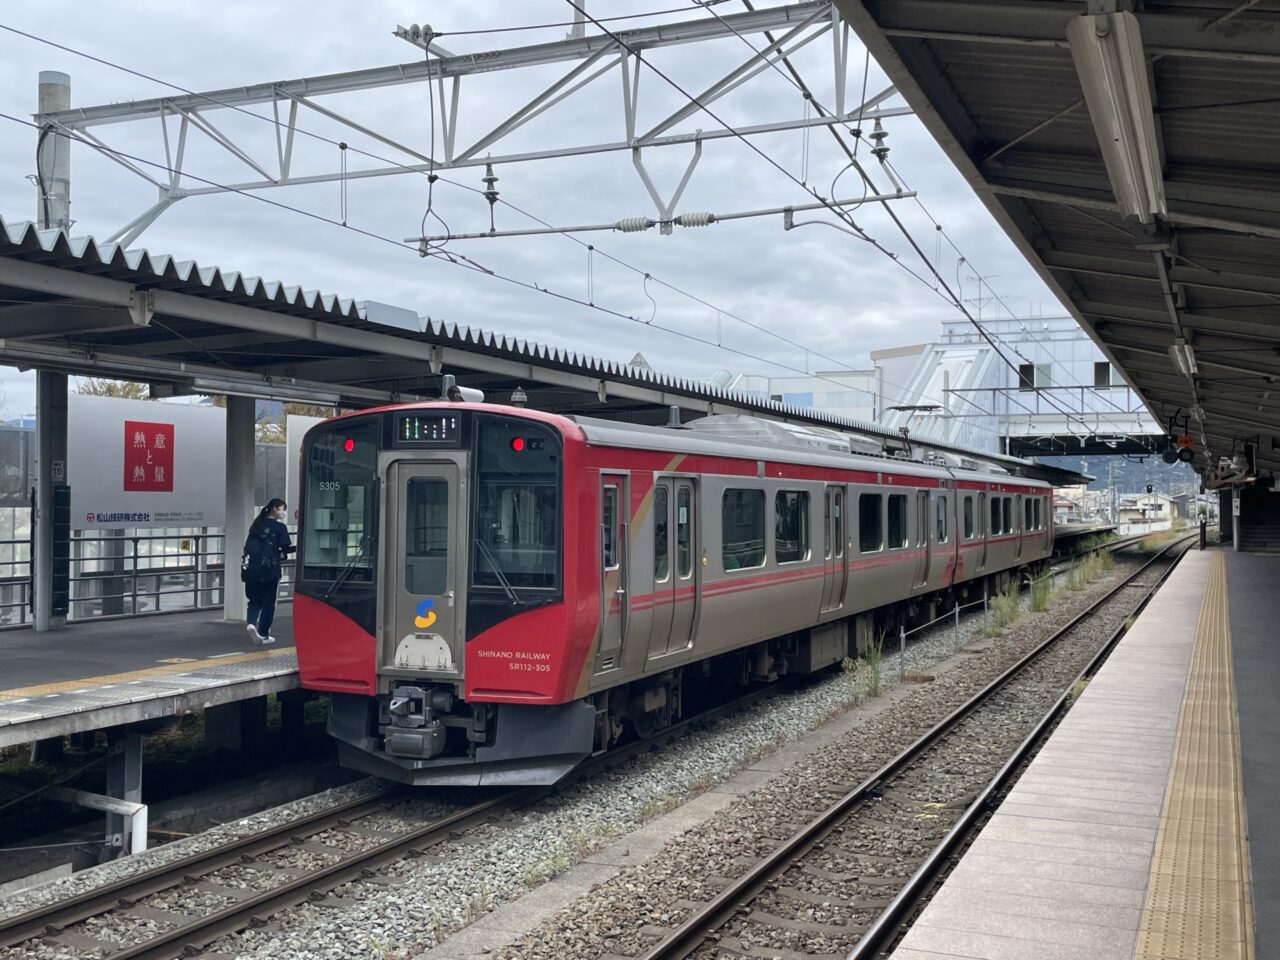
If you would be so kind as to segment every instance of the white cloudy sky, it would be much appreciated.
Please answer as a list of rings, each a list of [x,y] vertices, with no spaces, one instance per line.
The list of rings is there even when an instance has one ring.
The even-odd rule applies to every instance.
[[[386,301],[446,321],[503,332],[622,361],[640,349],[658,369],[700,378],[719,368],[783,376],[788,371],[502,282],[245,196],[187,198],[168,211],[139,241],[151,250],[355,298]],[[442,33],[571,19],[565,0],[445,0],[415,5],[388,0],[255,3],[230,0],[198,5],[118,0],[87,4],[49,0],[0,7],[0,22],[197,91],[416,60],[415,49],[390,34],[396,23],[429,22]],[[584,234],[599,249],[719,307],[854,367],[868,365],[867,351],[934,338],[939,321],[956,315],[935,293],[867,244],[827,227],[809,226],[785,233],[779,216],[658,235]],[[962,265],[944,243],[939,270],[973,297],[979,271],[1015,311],[1059,312],[1050,295],[914,117],[886,122],[894,164],[970,261]],[[608,222],[655,211],[625,152],[499,167],[501,196],[556,225]],[[35,108],[37,73],[46,68],[71,74],[73,106],[83,106],[173,93],[164,86],[0,30],[0,112],[28,118]],[[805,191],[739,141],[709,141],[678,210],[723,213],[806,202]],[[620,83],[615,70],[493,148],[495,153],[623,139]],[[451,247],[504,274],[581,297],[587,290],[587,254],[563,236],[546,237],[452,242]],[[154,188],[84,147],[73,148],[73,233],[107,236],[154,200]],[[698,337],[716,337],[715,310],[651,282],[645,291],[643,276],[595,258],[594,302]],[[396,241],[418,233],[427,200],[424,176],[404,175],[351,183],[347,219],[352,226]],[[465,78],[457,146],[470,144],[569,64]],[[427,153],[430,131],[425,87],[409,85],[321,101],[372,128]],[[846,159],[823,129],[790,133],[753,139],[778,164],[826,194]],[[0,118],[0,213],[8,223],[34,215],[34,131]],[[714,106],[729,124],[763,123],[803,114],[800,93],[775,71],[767,71]],[[688,90],[697,92],[751,54],[740,39],[656,50],[651,61]],[[725,343],[791,367],[830,370],[832,363],[725,319]],[[436,187],[434,209],[457,232],[487,228],[487,209],[481,197],[441,181]],[[271,169],[275,148],[271,125],[221,109],[209,117]],[[158,121],[95,128],[114,147],[161,163],[165,158]],[[199,177],[222,182],[250,179],[249,170],[195,134],[186,169]],[[334,219],[339,215],[339,187],[327,184],[265,191],[258,196]],[[824,36],[794,59],[821,103],[834,104],[830,40]],[[868,206],[853,213],[860,226],[922,274],[926,271],[882,209]],[[454,52],[481,51],[564,36],[564,27],[526,33],[448,36],[440,41]],[[643,72],[639,123],[650,125],[686,102],[655,73]],[[1,416],[30,411],[34,405],[31,377],[0,366]],[[304,110],[301,127],[399,161],[404,155]],[[295,149],[295,172],[315,172],[336,165],[337,148],[301,137]],[[678,180],[690,150],[674,147],[648,152],[655,179],[667,189]],[[596,15],[680,7],[685,0],[592,0]],[[912,200],[894,207],[932,257],[934,226]],[[854,103],[862,88],[863,50],[850,54],[849,98]],[[508,207],[498,206],[497,223],[503,229],[535,226]],[[480,169],[446,172],[445,177],[479,188]],[[702,113],[677,130],[714,129],[718,122]],[[887,84],[872,62],[867,92]],[[852,173],[841,178],[840,195],[857,194]],[[736,13],[742,6],[724,1],[716,10]],[[707,17],[700,10],[660,19]],[[352,155],[352,169],[372,162]]]

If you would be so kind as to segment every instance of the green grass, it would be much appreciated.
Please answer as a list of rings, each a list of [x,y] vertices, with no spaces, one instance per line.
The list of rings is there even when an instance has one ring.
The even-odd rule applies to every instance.
[[[1049,606],[1052,598],[1051,583],[1047,575],[1033,581],[1031,587],[1030,607],[1033,612],[1044,612]]]
[[[992,636],[997,636],[1007,627],[1016,621],[1021,615],[1018,586],[1016,582],[1010,585],[1005,591],[991,598],[989,602],[990,622],[988,634]]]

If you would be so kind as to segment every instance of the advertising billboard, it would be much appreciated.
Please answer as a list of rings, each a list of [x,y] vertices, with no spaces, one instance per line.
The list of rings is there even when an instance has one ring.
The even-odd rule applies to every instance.
[[[71,520],[75,529],[186,527],[222,526],[225,512],[225,416],[222,408],[71,394],[68,398],[68,482],[71,488]]]

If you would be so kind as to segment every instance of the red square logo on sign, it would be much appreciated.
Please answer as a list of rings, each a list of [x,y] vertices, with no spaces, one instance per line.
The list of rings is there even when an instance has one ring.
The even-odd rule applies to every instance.
[[[123,491],[128,492],[173,492],[174,440],[174,424],[133,421],[126,420],[124,426],[124,475]]]

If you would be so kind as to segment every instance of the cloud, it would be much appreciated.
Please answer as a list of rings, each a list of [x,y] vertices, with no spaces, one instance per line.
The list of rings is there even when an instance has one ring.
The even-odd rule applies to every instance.
[[[801,369],[831,368],[820,352],[848,366],[867,366],[869,350],[937,338],[938,322],[956,314],[934,290],[935,280],[882,208],[870,204],[852,212],[857,223],[898,258],[825,225],[784,230],[780,215],[660,234],[581,233],[596,252],[561,236],[452,242],[448,246],[513,279],[586,298],[589,262],[593,302],[638,319],[620,319],[435,259],[425,260],[396,242],[419,233],[428,194],[425,176],[410,174],[350,182],[346,191],[347,223],[382,240],[273,205],[282,204],[338,221],[343,197],[337,183],[184,199],[163,215],[139,242],[154,251],[346,296],[391,302],[449,322],[536,340],[622,361],[641,350],[658,370],[701,377],[722,366],[743,373],[786,374],[784,370],[687,339],[719,339],[747,353]],[[223,3],[211,8],[124,0],[91,6],[58,1],[7,11],[6,22],[192,89],[204,90],[416,60],[418,52],[390,35],[394,26],[425,16],[421,6],[404,3]],[[906,116],[886,122],[893,163],[969,258],[964,265],[913,200],[894,201],[893,207],[941,273],[973,296],[980,271],[1015,309],[1053,299],[919,123]],[[787,173],[826,193],[847,160],[825,128],[752,138],[708,141],[678,210],[726,213],[811,201]],[[500,196],[555,225],[606,223],[656,212],[626,150],[581,158],[498,165]],[[162,86],[9,34],[0,34],[0,110],[21,116],[32,112],[38,71],[55,68],[72,74],[74,106],[144,98],[171,92]],[[620,81],[615,70],[491,148],[497,153],[625,139]],[[156,189],[89,149],[73,149],[73,232],[106,236],[153,202]],[[561,65],[467,77],[462,83],[457,146],[461,150],[528,100],[532,90],[569,69]],[[424,152],[430,145],[425,87],[414,84],[325,99],[324,105]],[[573,18],[569,5],[551,0],[514,5],[491,0],[443,0],[430,7],[432,26],[444,32]],[[802,96],[782,75],[768,69],[712,107],[719,118],[735,125],[782,119],[804,111]],[[752,54],[739,39],[654,51],[645,58],[695,94]],[[0,120],[0,209],[9,220],[33,214],[33,132]],[[434,189],[433,209],[456,232],[488,230],[490,208],[478,194],[483,167],[449,171]],[[186,169],[211,181],[235,183],[257,175],[206,137],[191,135]],[[277,146],[269,123],[217,109],[209,117],[272,171]],[[97,129],[112,146],[161,163],[165,156],[158,120]],[[688,101],[649,69],[642,72],[639,129],[646,129]],[[796,55],[795,62],[823,104],[835,103],[829,44],[819,40]],[[375,154],[409,162],[392,148],[304,109],[302,127]],[[456,53],[558,39],[564,27],[539,32],[441,38]],[[662,191],[678,182],[692,149],[681,146],[646,151],[645,163]],[[333,169],[339,148],[301,137],[295,142],[294,174]],[[6,410],[31,406],[22,378],[5,370]],[[501,203],[493,213],[499,228],[527,228],[537,224]],[[850,52],[849,103],[862,94],[862,49]],[[672,130],[718,129],[717,119],[696,113]],[[856,174],[845,173],[838,192],[860,195]],[[610,15],[644,10],[646,3],[611,4]],[[872,63],[866,90],[877,91],[886,81]],[[383,164],[348,152],[352,170]],[[734,314],[778,336],[752,329],[725,314]],[[650,319],[686,337],[638,322]],[[820,211],[796,219],[833,220]]]

